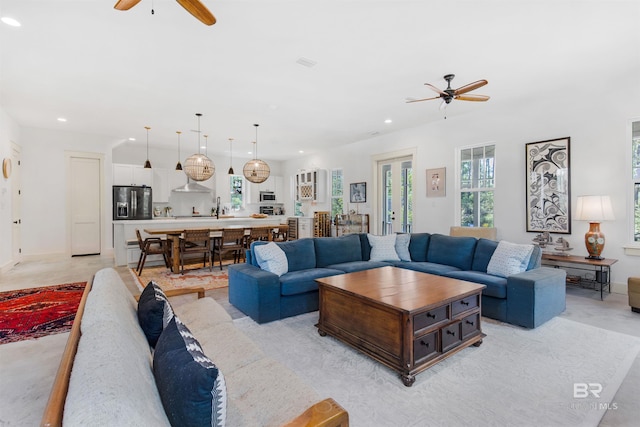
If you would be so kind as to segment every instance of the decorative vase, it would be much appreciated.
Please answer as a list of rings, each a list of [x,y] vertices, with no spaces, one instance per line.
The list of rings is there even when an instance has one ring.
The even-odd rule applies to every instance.
[[[601,254],[605,244],[605,239],[604,234],[600,230],[598,222],[590,222],[590,227],[589,231],[585,235],[585,245],[589,254],[588,259],[594,259],[599,260],[604,259],[599,255]]]

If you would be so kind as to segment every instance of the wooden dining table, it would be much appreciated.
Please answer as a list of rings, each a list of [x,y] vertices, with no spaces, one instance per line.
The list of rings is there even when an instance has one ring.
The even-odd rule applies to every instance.
[[[259,227],[235,226],[230,225],[226,226],[202,227],[178,228],[173,229],[169,228],[159,229],[161,228],[146,228],[142,230],[149,235],[166,235],[170,250],[169,259],[170,257],[171,270],[174,274],[180,271],[179,243],[180,237],[184,232],[186,230],[197,230],[208,229],[212,235],[213,238],[217,238],[221,237],[222,231],[224,229],[237,228],[243,228],[246,232],[253,228],[257,228]],[[259,226],[261,229],[262,227],[272,229],[279,228],[276,226]],[[269,238],[271,238],[271,233],[269,233]]]

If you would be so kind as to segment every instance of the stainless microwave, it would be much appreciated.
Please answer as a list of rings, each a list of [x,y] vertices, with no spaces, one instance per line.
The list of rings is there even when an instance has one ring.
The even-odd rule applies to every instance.
[[[260,201],[261,202],[275,202],[276,200],[276,196],[274,192],[270,191],[260,191],[259,195]]]

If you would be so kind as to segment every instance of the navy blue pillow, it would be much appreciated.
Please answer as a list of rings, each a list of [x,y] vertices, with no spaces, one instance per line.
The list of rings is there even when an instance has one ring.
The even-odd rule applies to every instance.
[[[139,323],[150,345],[154,347],[164,328],[173,315],[173,311],[167,298],[163,291],[155,282],[150,281],[141,294],[138,301],[138,308],[137,312]]]
[[[167,417],[173,427],[186,426],[192,427],[207,426],[224,426],[226,421],[226,403],[227,399],[225,382],[223,374],[209,358],[205,355],[199,343],[186,326],[175,316],[162,332],[155,349],[153,363],[153,370],[156,383]]]

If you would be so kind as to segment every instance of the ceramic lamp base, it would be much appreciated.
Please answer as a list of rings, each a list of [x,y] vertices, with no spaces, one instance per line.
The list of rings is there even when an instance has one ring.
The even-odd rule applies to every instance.
[[[585,245],[589,255],[586,259],[600,260],[605,259],[600,256],[604,247],[605,243],[605,236],[600,230],[598,222],[590,222],[590,227],[589,231],[585,235]]]

